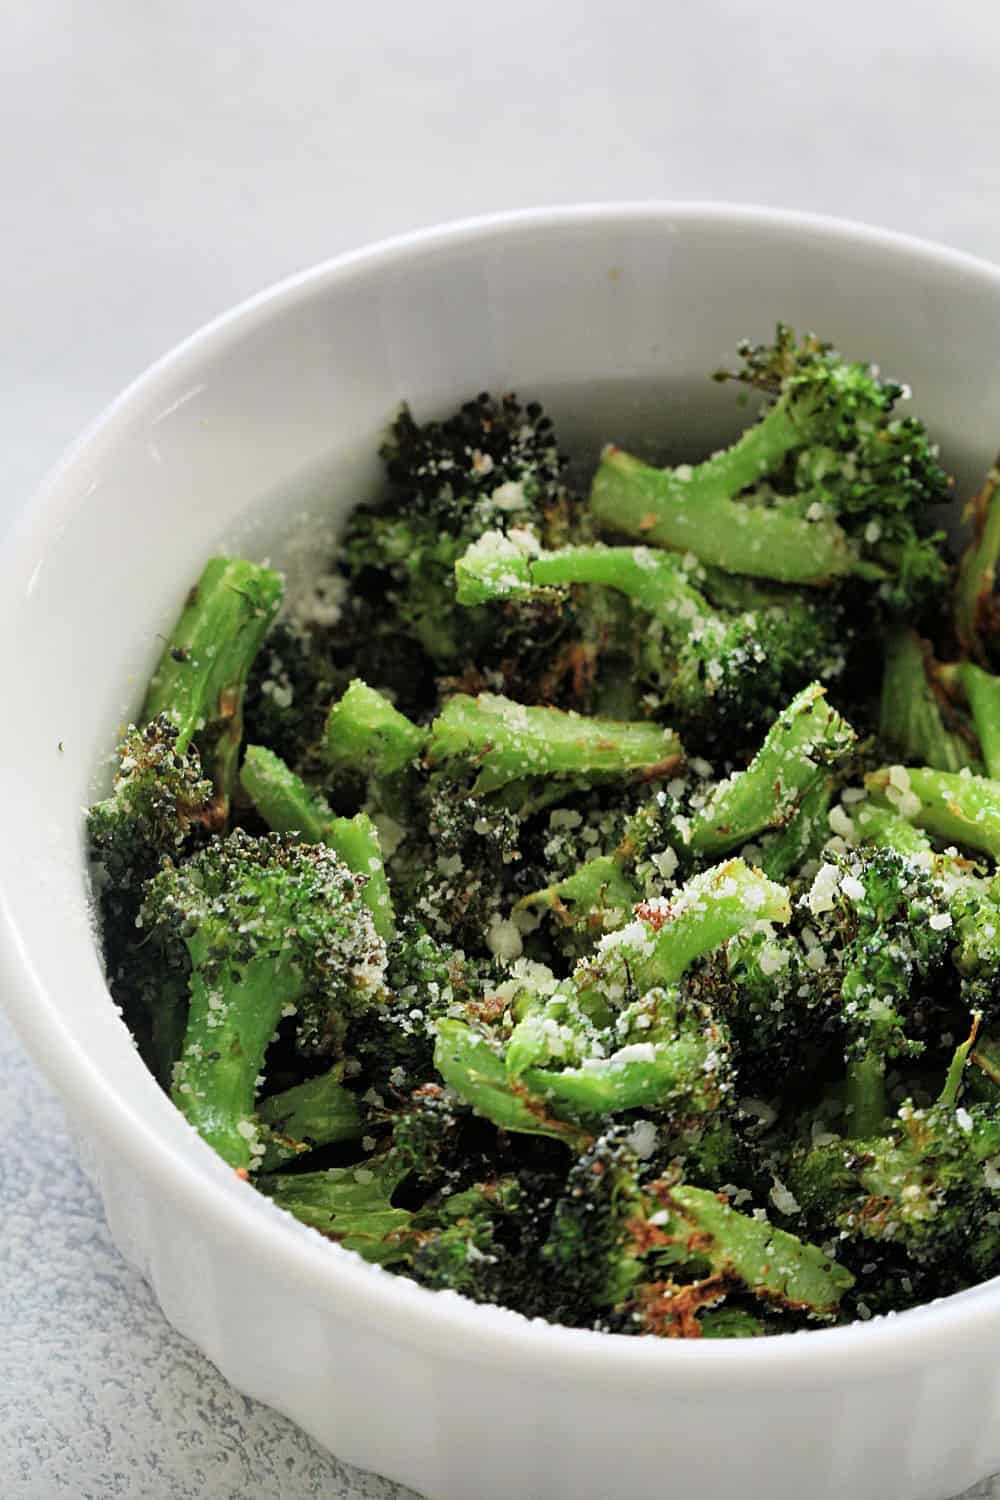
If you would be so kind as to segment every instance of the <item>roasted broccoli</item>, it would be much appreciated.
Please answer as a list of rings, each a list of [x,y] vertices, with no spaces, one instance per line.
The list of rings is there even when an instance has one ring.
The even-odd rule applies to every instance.
[[[755,1337],[891,1313],[1000,1272],[1000,618],[992,592],[1000,529],[994,474],[971,508],[976,533],[954,576],[932,512],[949,488],[923,426],[895,413],[904,389],[781,327],[773,345],[743,348],[742,380],[761,410],[738,441],[703,462],[660,469],[608,448],[584,502],[540,406],[485,395],[422,425],[404,409],[383,444],[388,493],[353,513],[318,587],[290,592],[272,569],[229,557],[212,559],[171,631],[109,793],[86,817],[110,985],[143,1055],[188,1121],[236,1172],[330,1241],[424,1285],[577,1327],[652,1337]]]
[[[202,850],[180,866],[169,864],[148,884],[139,920],[159,949],[165,969],[189,973],[190,1009],[182,1052],[174,1071],[172,1097],[184,1114],[231,1165],[249,1167],[264,1151],[253,1109],[268,1046],[283,1016],[296,1015],[301,1044],[308,1053],[342,1054],[351,1019],[378,1002],[384,981],[385,948],[361,894],[361,883],[329,849],[273,835],[255,839],[238,830]]]
[[[742,346],[743,370],[735,377],[765,398],[762,414],[735,444],[697,465],[663,469],[651,467],[613,447],[605,450],[591,489],[590,504],[601,527],[659,546],[680,550],[731,573],[814,586],[854,573],[877,582],[880,595],[890,606],[911,611],[948,582],[941,535],[932,530],[928,509],[948,499],[948,483],[920,421],[893,415],[905,388],[881,380],[870,366],[845,361],[830,347],[809,336],[797,344],[791,330],[780,325],[772,346]]]

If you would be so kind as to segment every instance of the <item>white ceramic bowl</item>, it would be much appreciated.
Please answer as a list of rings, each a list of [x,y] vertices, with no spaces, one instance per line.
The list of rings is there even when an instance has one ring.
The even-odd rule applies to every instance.
[[[2,994],[31,1052],[60,1092],[89,1157],[117,1243],[149,1279],[170,1322],[194,1340],[238,1388],[284,1411],[344,1459],[404,1481],[437,1500],[591,1500],[766,1495],[771,1500],[942,1500],[1000,1466],[1000,1284],[994,1282],[939,1304],[869,1324],[758,1341],[669,1343],[559,1329],[430,1291],[370,1267],[293,1222],[234,1176],[188,1128],[142,1066],[102,981],[86,897],[80,815],[124,717],[136,707],[159,640],[206,555],[222,541],[281,556],[290,519],[306,507],[339,515],[377,481],[376,435],[403,397],[427,415],[485,387],[548,399],[564,441],[593,453],[606,438],[698,450],[740,426],[731,391],[703,379],[743,334],[764,339],[780,317],[908,380],[965,489],[987,465],[1000,436],[1000,270],[903,237],[820,219],[744,208],[670,204],[601,206],[500,216],[416,234],[342,258],[268,291],[188,341],[131,387],[64,460],[6,545],[0,569],[0,649],[6,706],[4,827],[0,856]]]

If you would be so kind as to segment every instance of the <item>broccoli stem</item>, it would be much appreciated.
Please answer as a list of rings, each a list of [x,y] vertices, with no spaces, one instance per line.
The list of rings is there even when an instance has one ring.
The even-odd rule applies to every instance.
[[[763,846],[759,862],[762,869],[769,878],[781,882],[786,880],[804,864],[818,857],[830,834],[828,817],[832,792],[832,779],[828,776],[821,776],[802,795],[797,809],[785,827],[770,835]]]
[[[853,812],[853,820],[856,832],[862,843],[887,847],[908,858],[924,857],[932,853],[932,844],[923,832],[889,809],[867,801],[859,805]]]
[[[275,753],[263,746],[249,745],[246,750],[240,773],[240,782],[260,816],[274,832],[298,836],[306,843],[324,843],[333,814],[320,794],[311,788]]]
[[[846,1135],[852,1139],[871,1139],[880,1135],[886,1115],[885,1063],[882,1056],[872,1052],[858,1058],[849,1059],[847,1064],[845,1105]]]
[[[372,1165],[328,1169],[324,1171],[257,1177],[254,1185],[296,1218],[367,1260],[382,1265],[405,1262],[413,1251],[412,1237],[408,1233],[413,1216],[409,1210],[392,1207],[392,1194],[407,1174],[407,1169],[383,1158],[381,1163],[373,1160]]]
[[[327,762],[333,770],[344,768],[357,770],[377,779],[395,776],[412,763],[423,752],[428,734],[395,708],[384,695],[371,688],[360,679],[354,679],[338,703],[332,705],[327,719],[325,745]]]
[[[686,1185],[667,1188],[661,1197],[678,1221],[674,1232],[687,1230],[689,1244],[696,1236],[699,1254],[705,1257],[716,1274],[736,1276],[753,1294],[786,1307],[805,1308],[820,1317],[834,1317],[843,1293],[855,1283],[850,1271],[830,1259],[820,1248],[766,1222],[744,1215],[720,1200],[715,1192]]]
[[[192,743],[198,748],[204,770],[213,780],[224,822],[233,786],[242,736],[242,710],[248,672],[282,601],[283,583],[280,574],[242,559],[212,558],[193,589],[149,683],[142,715],[147,722],[164,713],[179,730],[175,751],[182,756]]]
[[[982,1019],[981,1012],[974,1012],[969,1037],[957,1047],[948,1068],[945,1082],[937,1103],[951,1109],[956,1106],[964,1075],[966,1063],[975,1045]]]
[[[686,842],[689,849],[698,854],[715,855],[741,845],[765,829],[785,825],[795,816],[805,794],[825,778],[825,767],[845,757],[856,739],[854,731],[826,700],[825,689],[815,682],[801,691],[777,719],[747,770],[720,783],[705,807],[691,822]]]
[[[918,762],[942,771],[956,771],[975,764],[975,758],[961,736],[946,729],[938,701],[928,676],[929,650],[913,631],[897,627],[887,634],[885,649],[885,666],[880,703],[879,734],[887,746],[904,760]]]
[[[725,571],[772,579],[781,582],[819,585],[851,572],[857,559],[842,528],[832,521],[808,521],[775,508],[753,507],[730,498],[739,490],[761,478],[761,468],[733,487],[751,468],[749,447],[740,456],[739,472],[721,462],[727,455],[692,470],[690,480],[678,479],[676,471],[659,469],[642,463],[619,449],[606,449],[594,478],[590,496],[590,508],[605,527],[663,547],[693,552],[698,558]],[[747,434],[759,433],[767,418]],[[717,464],[702,479],[700,471]]]
[[[613,910],[628,912],[639,899],[639,893],[625,874],[618,859],[613,856],[599,856],[586,862],[566,878],[520,899],[514,910],[544,906],[556,913],[566,923],[583,924],[593,915]]]
[[[265,1153],[260,1168],[268,1171],[297,1158],[311,1149],[340,1142],[358,1140],[362,1134],[361,1115],[356,1095],[341,1085],[342,1064],[337,1064],[333,1069],[263,1100],[257,1105],[258,1118],[267,1130]]]
[[[323,844],[333,849],[352,872],[366,877],[360,896],[371,912],[376,930],[386,941],[391,941],[395,933],[394,907],[382,857],[377,829],[367,814],[359,813],[350,818],[335,817],[322,797],[313,790],[274,753],[262,746],[248,746],[240,774],[240,781],[260,815],[274,832],[296,835],[305,843]]]
[[[995,859],[1000,858],[1000,782],[962,772],[946,772],[923,768],[894,766],[882,768],[865,776],[865,786],[879,801],[893,808],[904,818],[938,838],[987,852]]]
[[[434,1065],[440,1075],[475,1111],[503,1129],[521,1133],[552,1136],[564,1141],[578,1151],[585,1149],[591,1138],[576,1125],[549,1117],[541,1103],[530,1096],[525,1086],[509,1078],[502,1058],[490,1043],[461,1020],[446,1018],[437,1023]]]
[[[736,858],[692,878],[670,902],[666,920],[657,931],[654,918],[652,942],[645,938],[638,953],[629,961],[633,984],[640,994],[656,985],[674,985],[697,958],[715,949],[746,928],[760,921],[787,922],[790,918],[788,891]]]
[[[983,648],[979,639],[980,617],[993,592],[997,559],[1000,554],[1000,503],[996,500],[1000,489],[1000,459],[990,471],[983,487],[966,509],[966,518],[973,525],[973,538],[962,555],[954,595],[954,617],[956,634],[963,650],[982,658]]]
[[[553,708],[523,706],[499,695],[481,694],[475,698],[460,694],[452,697],[432,725],[426,759],[431,768],[461,762],[478,769],[473,795],[486,795],[522,778],[572,778],[586,783],[618,779],[651,779],[667,774],[680,763],[681,746],[675,733],[654,724],[585,717]]]
[[[259,1134],[254,1111],[257,1080],[263,1068],[266,1051],[285,1007],[297,1003],[304,981],[291,967],[281,971],[284,983],[276,983],[275,963],[271,957],[247,961],[236,976],[220,977],[207,987],[198,968],[210,956],[208,947],[195,932],[186,939],[194,968],[189,982],[190,1006],[183,1051],[174,1069],[172,1099],[191,1124],[232,1167],[248,1169]]]
[[[970,662],[965,662],[959,670],[959,676],[969,702],[987,773],[990,778],[1000,779],[1000,679]]]
[[[538,558],[530,563],[531,582],[537,586],[556,586],[580,583],[606,586],[623,593],[676,632],[688,635],[700,617],[710,613],[703,596],[691,584],[683,561],[674,554],[633,547],[605,547],[596,545],[571,547]]]

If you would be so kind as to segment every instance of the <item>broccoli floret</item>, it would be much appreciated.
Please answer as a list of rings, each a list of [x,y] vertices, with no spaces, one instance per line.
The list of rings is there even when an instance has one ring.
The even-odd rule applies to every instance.
[[[884,1137],[834,1142],[810,1150],[790,1172],[789,1183],[806,1216],[825,1226],[834,1225],[842,1238],[879,1242],[901,1248],[915,1264],[934,1264],[951,1275],[955,1283],[995,1273],[1000,1266],[1000,1123],[995,1106],[955,1107],[953,1102],[941,1102],[924,1110],[905,1103]]]
[[[375,1003],[384,982],[385,949],[362,898],[360,881],[325,846],[296,843],[274,834],[255,840],[238,830],[224,840],[217,840],[178,868],[168,864],[148,885],[140,920],[159,945],[165,964],[175,971],[190,971],[190,1010],[182,1054],[174,1070],[173,1099],[186,1117],[232,1166],[247,1168],[261,1151],[254,1108],[267,1048],[283,1014],[297,1014],[302,1045],[311,1052],[342,1053],[349,1021]]]
[[[541,600],[557,601],[569,586],[586,586],[590,602],[610,588],[635,605],[628,623],[617,634],[632,637],[633,673],[645,704],[656,701],[706,738],[730,734],[732,724],[747,729],[769,721],[794,690],[817,676],[834,679],[842,671],[845,659],[842,611],[834,604],[814,604],[786,591],[767,590],[733,580],[715,590],[731,596],[733,608],[715,608],[700,589],[707,576],[692,558],[642,547],[577,546],[542,554],[528,544],[494,532],[481,537],[456,564],[458,602],[480,605],[488,601],[505,601],[508,610]],[[593,606],[574,600],[570,628],[595,639],[600,631],[585,621]],[[595,673],[604,660],[597,649],[589,655]]]
[[[118,765],[111,797],[90,807],[87,817],[87,830],[92,858],[101,865],[103,896],[108,913],[123,911],[131,918],[136,913],[138,889],[156,872],[165,857],[181,858],[200,835],[218,827],[221,813],[211,782],[203,778],[197,749],[190,745],[186,751],[179,749],[180,730],[163,714],[141,728],[130,725],[118,750]]]
[[[87,815],[87,833],[100,911],[105,961],[111,991],[138,1039],[142,1054],[161,1084],[167,1088],[186,1024],[187,996],[184,981],[164,980],[159,955],[136,925],[144,883],[154,875],[165,858],[180,859],[204,841],[218,824],[223,812],[211,783],[202,777],[197,749],[178,752],[179,730],[163,714],[141,729],[130,725],[118,750],[118,765],[111,797],[92,806]]]
[[[564,1294],[615,1312],[625,1325],[663,1337],[698,1337],[701,1333],[700,1310],[720,1304],[730,1292],[748,1292],[778,1308],[800,1310],[822,1318],[835,1316],[842,1293],[852,1285],[853,1277],[817,1248],[761,1219],[747,1217],[725,1204],[716,1194],[666,1178],[642,1185],[635,1155],[625,1145],[619,1132],[601,1138],[570,1170],[566,1191],[556,1206],[544,1255],[555,1269]]]
[[[886,1113],[886,1061],[920,1055],[925,1043],[912,1030],[921,995],[940,977],[948,958],[950,914],[929,873],[891,848],[873,848],[833,857],[820,868],[805,902],[812,917],[812,946],[804,961],[820,973],[833,966],[839,979],[839,1021],[845,1032],[847,1067],[846,1119],[849,1136],[865,1139],[878,1132]]]
[[[434,1080],[434,1022],[454,1008],[475,1004],[486,990],[493,975],[492,961],[473,958],[443,939],[438,940],[412,916],[406,916],[388,947],[385,1002],[370,1009],[351,1026],[350,1051],[364,1078],[389,1107]]]
[[[419,425],[404,407],[381,453],[396,495],[379,511],[359,510],[351,516],[340,556],[350,578],[373,586],[383,597],[382,630],[390,623],[396,634],[415,640],[439,670],[454,670],[490,655],[493,623],[488,616],[477,619],[456,606],[453,566],[468,544],[485,531],[532,528],[547,543],[559,543],[567,530],[572,507],[561,478],[565,462],[556,447],[549,420],[536,403],[522,408],[513,395],[495,399],[483,394],[446,420]]]
[[[728,571],[790,583],[820,584],[856,571],[878,581],[880,596],[893,607],[913,609],[947,582],[939,534],[929,532],[927,509],[948,499],[948,486],[920,422],[892,414],[904,388],[880,380],[870,367],[846,362],[829,347],[809,336],[797,345],[790,330],[780,325],[773,346],[741,346],[745,367],[739,378],[765,395],[767,403],[759,420],[732,446],[693,468],[656,469],[614,448],[606,449],[592,486],[590,504],[602,526],[663,547],[692,552],[702,561]]]

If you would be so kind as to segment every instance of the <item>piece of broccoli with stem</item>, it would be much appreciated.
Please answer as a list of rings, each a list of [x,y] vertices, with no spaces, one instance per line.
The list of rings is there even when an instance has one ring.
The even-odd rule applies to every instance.
[[[252,664],[282,602],[283,580],[277,572],[241,559],[218,557],[210,560],[190,593],[150,680],[142,712],[143,722],[163,714],[178,728],[177,751],[183,755],[192,744],[198,749],[204,771],[212,779],[220,805],[220,821],[224,826],[236,773],[243,732],[242,710],[247,680]]]
[[[606,448],[592,485],[589,504],[601,526],[662,547],[692,552],[703,562],[733,572],[791,583],[819,586],[853,572],[877,582],[888,604],[909,609],[943,586],[947,576],[938,535],[928,534],[927,508],[948,499],[948,486],[920,422],[892,415],[903,388],[880,380],[869,366],[848,362],[810,335],[797,345],[791,330],[780,325],[772,346],[740,346],[745,365],[738,378],[763,393],[768,402],[759,418],[735,443],[698,465],[663,470],[643,463],[613,446]]]
[[[168,865],[148,884],[140,921],[158,945],[168,968],[189,974],[190,1008],[182,1052],[174,1071],[172,1096],[184,1115],[231,1166],[247,1169],[264,1153],[254,1109],[267,1051],[283,1014],[297,1014],[303,1046],[317,1052],[342,1052],[350,1019],[376,1003],[383,984],[385,949],[361,896],[360,883],[330,849],[270,835],[255,840],[238,829],[178,866]]]
[[[763,1220],[740,1214],[715,1193],[666,1178],[642,1184],[637,1159],[617,1131],[603,1137],[570,1169],[565,1192],[557,1203],[544,1252],[566,1294],[618,1313],[623,1322],[660,1337],[698,1337],[704,1332],[699,1316],[704,1308],[719,1306],[730,1293],[747,1293],[779,1308],[799,1310],[824,1320],[835,1316],[841,1296],[854,1283],[851,1274],[818,1248]]]
[[[579,962],[572,978],[537,989],[529,978],[498,1015],[446,1019],[439,1024],[434,1064],[447,1083],[477,1111],[505,1129],[538,1131],[540,1119],[547,1133],[558,1133],[554,1122],[576,1122],[589,1129],[604,1116],[635,1108],[697,1114],[714,1111],[730,1087],[726,1030],[706,1006],[686,1000],[676,987],[690,965],[744,928],[760,921],[784,921],[789,917],[788,893],[736,859],[692,879],[672,901],[641,904],[628,926],[603,938],[592,956]]]
[[[826,699],[825,689],[817,682],[802,690],[777,719],[749,767],[718,784],[703,808],[692,818],[677,826],[680,839],[691,853],[711,857],[745,844],[763,830],[787,826],[798,812],[804,797],[826,778],[827,768],[844,759],[856,741],[854,731]]]
[[[362,877],[361,896],[371,912],[376,932],[389,942],[396,932],[392,898],[383,862],[377,829],[369,816],[361,811],[350,818],[335,817],[319,793],[312,789],[272,752],[263,746],[247,746],[239,781],[258,812],[273,833],[295,835],[306,844],[324,844],[335,852],[353,874]]]
[[[634,619],[639,682],[661,699],[664,706],[708,728],[713,721],[765,722],[795,689],[814,676],[836,677],[844,666],[842,614],[834,604],[808,602],[797,595],[716,579],[716,592],[731,595],[732,608],[713,606],[700,587],[706,577],[693,558],[640,546],[613,547],[596,544],[569,547],[545,554],[500,533],[487,533],[456,564],[458,602],[512,601],[511,607],[536,599],[555,598],[571,585],[619,592],[652,620]]]

